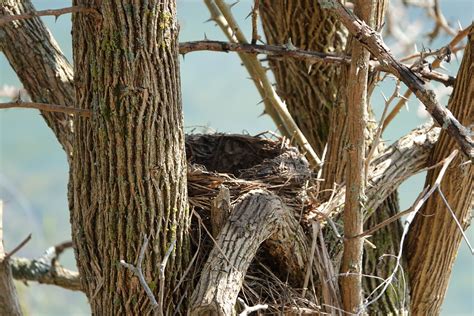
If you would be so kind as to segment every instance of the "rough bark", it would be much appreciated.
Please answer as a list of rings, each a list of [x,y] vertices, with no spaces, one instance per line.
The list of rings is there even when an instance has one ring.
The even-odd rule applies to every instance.
[[[9,260],[6,256],[4,248],[3,233],[3,201],[0,200],[0,315],[6,315],[17,316],[22,315],[21,310],[19,304],[18,298],[14,284]]]
[[[73,107],[74,101],[73,73],[71,66],[61,51],[58,45],[40,18],[31,18],[26,20],[14,21],[0,26],[0,48],[6,57],[33,101],[43,103],[56,104]],[[72,152],[72,134],[71,115],[60,113],[54,113],[43,111],[41,113],[48,125],[52,130],[69,157]],[[15,15],[33,12],[35,9],[29,0],[22,1],[16,0],[3,0],[0,9],[0,15]]]
[[[408,271],[412,288],[411,297],[411,311],[413,315],[434,315],[439,314],[446,292],[451,272],[461,240],[461,234],[453,218],[438,192],[430,197],[413,222],[407,239]],[[473,204],[474,192],[474,167],[472,163],[463,164],[466,159],[459,154],[446,172],[440,187],[448,202],[464,230],[469,226]],[[470,27],[468,42],[448,106],[455,117],[459,118],[461,125],[473,127],[474,118],[474,26]],[[457,146],[455,141],[443,128],[439,140],[433,149],[431,163],[434,164],[440,161],[450,154]],[[439,169],[433,169],[428,172],[425,185],[432,185],[439,173]]]
[[[75,137],[73,145],[74,157],[71,167],[69,192],[73,241],[82,284],[90,303],[93,315],[136,315],[150,313],[150,300],[132,273],[119,265],[120,259],[135,265],[144,234],[150,238],[150,244],[143,263],[145,278],[157,297],[160,282],[158,265],[174,240],[176,245],[168,261],[165,274],[163,311],[167,314],[172,311],[179,314],[187,306],[184,288],[172,292],[187,266],[189,249],[187,233],[189,216],[186,194],[186,174],[178,54],[178,30],[175,1],[162,0],[157,3],[136,2],[132,5],[124,1],[86,1],[76,0],[73,4],[96,8],[102,16],[101,20],[80,14],[73,14],[73,42],[77,108],[93,110],[92,119],[74,117]]]
[[[276,59],[269,57],[271,69],[275,76],[278,94],[286,103],[290,112],[298,125],[318,155],[321,156],[327,140],[329,129],[328,118],[336,100],[338,88],[338,66],[325,63],[308,64],[307,62],[288,59]],[[262,24],[268,44],[279,45],[291,43],[298,48],[327,53],[339,53],[343,51],[346,41],[346,34],[335,17],[328,10],[321,10],[319,3],[311,0],[296,1],[292,0],[262,0],[260,8]]]
[[[201,273],[201,277],[191,299],[191,315],[231,315],[235,314],[234,307],[248,268],[253,260],[261,244],[266,242],[268,250],[275,255],[290,274],[302,274],[308,259],[308,251],[305,236],[292,210],[287,207],[278,196],[263,190],[254,190],[242,196],[236,204],[231,216],[222,230],[212,251]],[[289,279],[302,279],[297,276]]]
[[[346,193],[343,217],[344,223],[344,248],[340,271],[342,275],[340,279],[343,306],[345,311],[351,313],[359,313],[362,309],[363,296],[362,285],[362,276],[363,238],[349,238],[361,234],[363,230],[365,199],[365,157],[366,145],[364,133],[367,127],[367,102],[369,59],[371,55],[360,43],[354,43],[352,50],[346,98],[349,122],[348,131],[348,142],[347,153],[351,166],[346,169]],[[370,25],[374,25],[373,18],[377,1],[356,1],[354,12],[357,16]]]

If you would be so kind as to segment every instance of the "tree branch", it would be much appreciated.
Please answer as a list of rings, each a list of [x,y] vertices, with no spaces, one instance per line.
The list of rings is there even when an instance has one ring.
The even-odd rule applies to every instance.
[[[91,13],[95,14],[100,15],[96,9],[79,6],[74,6],[70,7],[56,9],[51,9],[36,11],[32,11],[29,13],[16,14],[12,15],[7,15],[0,17],[0,27],[10,22],[28,19],[43,16],[55,16],[56,20],[60,15],[71,13],[75,13],[79,12],[84,13]]]
[[[14,278],[19,281],[34,281],[43,284],[55,285],[69,290],[78,291],[83,291],[80,280],[79,273],[77,272],[66,269],[58,265],[53,266],[51,263],[40,259],[34,259],[32,260],[24,258],[17,258],[15,257],[10,260],[10,264]]]
[[[350,64],[350,57],[348,56],[333,54],[310,51],[300,49],[286,45],[276,46],[278,45],[265,45],[242,43],[238,43],[206,40],[204,41],[196,41],[180,43],[180,54],[186,54],[190,52],[201,51],[207,51],[228,52],[230,51],[251,54],[265,54],[269,56],[276,57],[292,58],[298,60],[314,62],[322,62],[334,64]]]
[[[22,20],[0,26],[0,48],[6,57],[33,101],[36,102],[63,105],[74,105],[73,69],[61,51],[58,45],[40,18],[32,18],[28,20]],[[49,126],[66,152],[69,160],[72,150],[72,140],[73,134],[71,121],[72,117],[63,113],[54,113],[42,111],[42,115]],[[30,0],[6,0],[2,2],[8,5],[0,5],[0,16],[7,16],[29,14],[35,10]]]
[[[409,89],[413,91],[420,101],[424,104],[426,109],[438,124],[450,134],[456,141],[465,155],[474,163],[474,142],[470,135],[470,131],[466,127],[462,126],[449,110],[439,104],[433,91],[425,88],[423,80],[407,67],[397,61],[383,41],[380,35],[366,24],[355,16],[336,0],[319,0],[323,7],[333,10],[352,35],[370,51],[378,60],[383,66],[387,66],[393,74],[406,84]]]
[[[48,112],[62,113],[69,114],[73,114],[85,117],[91,117],[91,111],[87,109],[80,109],[66,106],[51,104],[32,102],[10,102],[8,103],[0,103],[0,109],[16,108],[20,108],[37,109],[41,111]]]

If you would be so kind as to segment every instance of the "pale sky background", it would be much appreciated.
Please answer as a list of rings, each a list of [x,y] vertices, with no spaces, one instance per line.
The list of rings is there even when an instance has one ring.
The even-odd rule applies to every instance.
[[[20,251],[19,256],[38,257],[50,246],[70,239],[69,217],[66,197],[67,175],[67,165],[64,153],[36,110],[0,110],[0,199],[4,200],[5,248],[10,249],[31,232],[34,238]],[[196,52],[188,54],[181,63],[183,101],[185,124],[188,130],[205,127],[221,132],[246,133],[254,134],[276,129],[268,116],[259,116],[263,110],[258,93],[235,53]],[[90,313],[84,294],[62,290],[56,287],[30,283],[28,287],[18,283],[18,287],[25,309],[32,315],[87,315]],[[463,241],[443,309],[443,315],[472,315],[474,311],[474,261]],[[205,33],[209,39],[224,40],[222,33],[213,23],[202,23],[210,17],[205,6],[200,0],[178,0],[178,11],[181,28],[180,41],[202,40]],[[418,101],[411,99],[406,110],[402,111],[386,131],[384,138],[389,144],[421,123],[425,120],[418,115]],[[459,21],[464,27],[473,21],[474,2],[470,0],[445,0],[440,3],[449,22]],[[60,16],[57,21],[52,17],[43,18],[67,57],[72,60],[70,15]],[[420,191],[425,178],[421,175],[407,181],[399,190],[401,209],[408,207]],[[0,52],[0,87],[5,85],[22,86],[4,56]],[[237,20],[246,34],[250,36],[250,20],[245,18],[250,11],[252,1],[246,0],[236,5],[233,10]],[[427,18],[421,10],[411,10],[406,18],[409,23],[404,24],[408,35],[416,33],[419,29],[418,25]],[[71,5],[71,1],[55,1],[37,0],[33,2],[38,10],[42,9],[66,7]],[[449,40],[445,36],[431,45],[419,35],[418,47],[438,48]],[[379,92],[375,92],[372,103],[379,116],[383,102]],[[72,254],[70,253],[62,259],[71,269],[75,269]],[[383,93],[390,95],[393,82],[382,85]],[[448,68],[453,72],[459,67],[460,60],[454,59]],[[471,228],[468,235],[474,241]],[[440,100],[446,105],[447,98]],[[0,97],[0,102],[9,101]]]

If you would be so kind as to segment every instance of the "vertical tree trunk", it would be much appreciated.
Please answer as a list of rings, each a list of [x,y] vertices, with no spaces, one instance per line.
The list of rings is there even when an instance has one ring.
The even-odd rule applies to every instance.
[[[412,287],[411,300],[411,311],[413,315],[438,315],[446,293],[451,272],[461,240],[461,234],[453,218],[438,192],[435,192],[426,203],[415,218],[409,232],[407,241],[408,271]],[[462,163],[466,161],[465,155],[459,154],[445,174],[440,187],[454,213],[465,231],[470,222],[474,195],[474,167],[472,163]],[[471,24],[467,44],[448,107],[461,124],[472,128],[474,121],[474,26]],[[443,130],[437,143],[432,151],[432,164],[435,164],[448,156],[452,151],[458,147],[454,140]],[[439,173],[439,168],[429,170],[426,180],[425,185],[432,185]]]
[[[165,275],[164,312],[183,311],[187,302],[182,302],[184,290],[173,291],[187,265],[189,248],[187,234],[189,216],[186,193],[186,174],[178,56],[178,30],[175,1],[171,0],[129,2],[116,0],[96,1],[76,0],[73,4],[95,7],[102,15],[102,19],[78,14],[73,15],[73,39],[76,94],[76,107],[93,110],[92,119],[76,118],[74,122],[75,133],[73,162],[71,168],[69,193],[70,197],[72,229],[78,267],[82,278],[82,282],[94,315],[142,315],[150,312],[150,302],[137,278],[119,264],[120,260],[135,264],[145,233],[150,239],[143,266],[146,281],[158,298],[159,265],[171,243],[176,239],[176,246],[168,262]]]

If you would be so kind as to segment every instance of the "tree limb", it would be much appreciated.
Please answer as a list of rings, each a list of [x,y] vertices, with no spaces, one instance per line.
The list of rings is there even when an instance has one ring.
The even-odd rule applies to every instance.
[[[74,271],[71,271],[60,266],[52,266],[51,263],[40,259],[35,259],[17,258],[15,257],[10,260],[10,265],[14,278],[19,281],[34,281],[43,284],[55,285],[69,290],[78,291],[83,291],[80,280],[79,273]]]
[[[92,8],[88,8],[80,6],[74,6],[70,7],[56,9],[51,9],[36,11],[31,11],[30,13],[26,13],[11,15],[7,15],[0,17],[0,27],[12,21],[16,21],[28,19],[36,17],[45,16],[55,16],[56,20],[60,15],[71,13],[75,13],[77,12],[88,13],[99,14],[98,11]]]
[[[52,112],[69,114],[73,114],[86,117],[91,117],[91,111],[87,109],[82,109],[65,106],[59,105],[42,103],[32,102],[10,102],[8,103],[0,103],[0,109],[17,108],[22,108],[37,109],[44,112]]]

